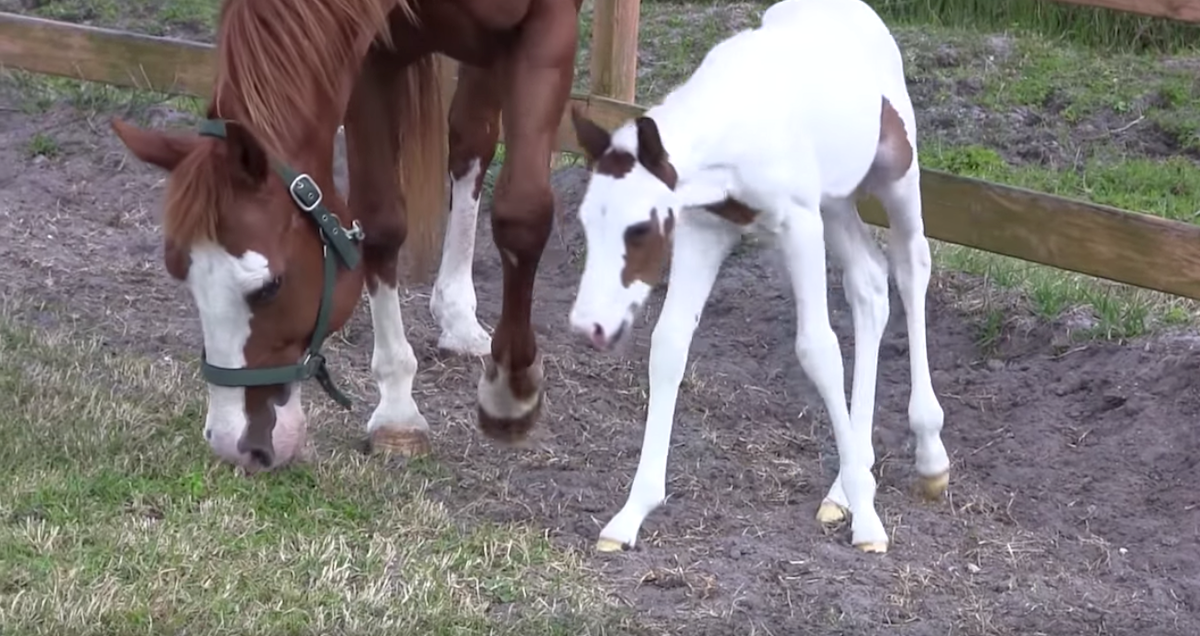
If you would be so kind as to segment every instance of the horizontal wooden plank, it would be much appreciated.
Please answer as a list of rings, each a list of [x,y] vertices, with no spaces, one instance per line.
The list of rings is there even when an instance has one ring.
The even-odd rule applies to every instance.
[[[1200,226],[1124,211],[1119,209],[930,170],[922,170],[923,211],[928,237],[1158,291],[1200,299]],[[860,211],[867,223],[887,227],[886,215],[873,198],[860,203]]]
[[[0,67],[15,68],[43,74],[54,75],[175,94],[205,95],[209,90],[212,82],[213,46],[174,39],[147,36],[5,13],[0,13]]]
[[[1200,227],[1073,200],[928,170],[922,171],[925,221],[929,237],[1129,284],[1200,299]],[[0,13],[0,65],[112,84],[206,96],[211,86],[211,46],[135,35]],[[644,111],[641,107],[597,96],[575,95],[571,101],[604,127],[612,128]],[[559,149],[578,153],[568,111],[559,126]],[[871,224],[886,226],[886,218],[874,200],[863,202],[862,213]]]
[[[1055,0],[1063,3],[1092,6],[1188,22],[1200,22],[1200,0]]]
[[[78,25],[0,12],[0,68],[14,68],[38,73],[174,94],[185,94],[208,98],[213,82],[215,58],[213,45]],[[614,127],[626,118],[642,112],[637,106],[609,99],[574,93],[571,100],[601,124]],[[558,140],[561,150],[579,152],[568,111],[559,127]],[[448,79],[455,77],[457,64],[447,58],[442,68],[443,76]],[[447,108],[454,90],[452,84],[444,89],[444,100]]]

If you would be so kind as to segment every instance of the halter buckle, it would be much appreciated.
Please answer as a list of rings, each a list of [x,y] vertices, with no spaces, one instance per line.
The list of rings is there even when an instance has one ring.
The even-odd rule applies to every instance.
[[[304,370],[304,379],[310,379],[315,377],[325,362],[324,357],[319,353],[311,351],[306,352],[305,356],[299,364]]]
[[[295,177],[289,186],[289,193],[298,207],[306,213],[310,213],[320,206],[323,199],[323,194],[316,182],[306,173],[301,173]]]

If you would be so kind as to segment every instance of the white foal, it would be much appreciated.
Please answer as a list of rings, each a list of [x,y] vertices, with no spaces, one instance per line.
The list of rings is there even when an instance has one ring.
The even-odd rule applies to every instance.
[[[784,0],[765,11],[760,28],[741,32],[713,47],[690,79],[645,114],[610,133],[575,112],[576,136],[592,162],[593,175],[579,212],[587,242],[585,269],[570,318],[573,328],[586,334],[597,349],[608,350],[625,335],[660,274],[668,245],[672,251],[668,293],[653,333],[649,364],[650,394],[642,453],[627,503],[602,531],[596,548],[607,551],[633,546],[645,517],[665,499],[666,465],[676,400],[693,334],[722,263],[742,233],[753,229],[774,235],[782,249],[793,286],[798,316],[795,347],[801,366],[819,391],[833,424],[841,470],[816,516],[822,521],[837,521],[850,512],[854,546],[869,552],[885,552],[890,541],[874,505],[872,428],[878,350],[889,312],[886,261],[858,215],[855,199],[859,193],[874,193],[886,207],[890,223],[889,253],[907,315],[912,383],[908,418],[917,441],[916,467],[930,495],[940,495],[948,483],[949,460],[940,438],[944,415],[930,383],[925,337],[925,296],[932,264],[923,229],[913,108],[905,84],[901,54],[887,27],[871,8],[859,0]],[[825,248],[844,272],[844,289],[853,315],[855,355],[851,405],[846,405],[841,351],[828,317]]]

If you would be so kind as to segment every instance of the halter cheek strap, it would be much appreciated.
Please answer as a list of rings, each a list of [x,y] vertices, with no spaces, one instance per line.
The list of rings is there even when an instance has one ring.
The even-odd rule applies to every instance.
[[[323,243],[323,288],[318,313],[309,346],[300,362],[292,365],[255,368],[228,368],[211,365],[207,360],[206,351],[202,348],[201,373],[210,384],[228,387],[243,387],[264,386],[293,383],[313,378],[335,402],[348,409],[352,404],[351,399],[336,387],[320,349],[327,336],[339,263],[348,269],[356,268],[361,258],[357,246],[364,236],[363,230],[356,220],[349,229],[341,227],[338,219],[323,203],[323,195],[318,185],[309,175],[295,171],[287,165],[272,159],[272,167],[287,186],[292,200],[302,212],[316,223]],[[218,119],[210,119],[202,122],[199,128],[199,135],[226,139],[226,121]]]

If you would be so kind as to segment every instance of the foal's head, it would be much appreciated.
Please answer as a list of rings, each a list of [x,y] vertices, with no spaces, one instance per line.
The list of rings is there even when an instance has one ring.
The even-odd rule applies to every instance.
[[[577,296],[569,318],[573,328],[587,335],[596,349],[610,350],[626,335],[635,316],[661,277],[670,249],[670,242],[678,209],[674,189],[678,178],[664,148],[656,123],[649,117],[639,117],[611,134],[573,110],[573,121],[578,142],[585,152],[593,172],[579,212],[586,238],[585,266]]]
[[[301,361],[312,336],[322,298],[323,254],[321,240],[272,166],[265,149],[247,129],[230,121],[219,136],[175,135],[113,121],[115,133],[138,159],[169,172],[163,218],[165,267],[171,276],[188,285],[198,311],[203,334],[205,364],[224,372],[295,365]],[[290,462],[305,443],[305,419],[296,382],[270,380],[250,387],[239,381],[214,383],[208,367],[204,368],[210,387],[204,434],[215,452],[225,460],[253,471]],[[329,331],[345,322],[361,290],[361,277],[342,275],[333,295]]]

